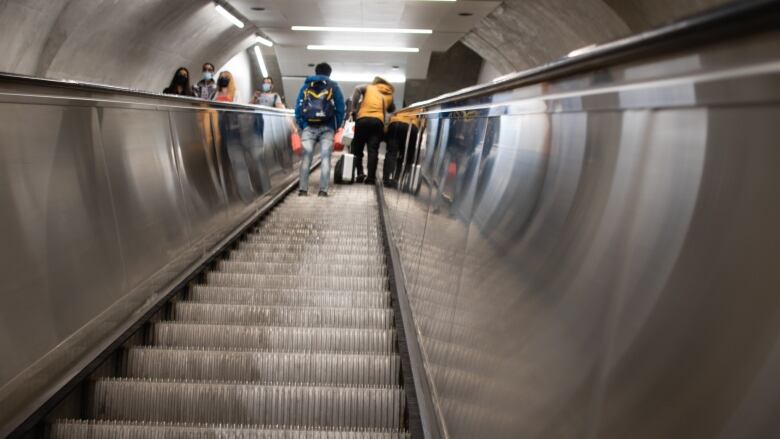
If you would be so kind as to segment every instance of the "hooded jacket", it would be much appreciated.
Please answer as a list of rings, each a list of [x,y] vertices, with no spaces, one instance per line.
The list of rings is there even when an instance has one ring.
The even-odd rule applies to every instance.
[[[391,116],[389,123],[399,122],[400,123],[410,124],[418,128],[420,123],[419,116],[420,110],[415,110],[413,111],[397,112]]]
[[[335,130],[342,125],[345,115],[345,110],[344,97],[338,84],[327,76],[321,75],[313,75],[306,78],[303,85],[300,90],[296,101],[295,110],[295,115],[296,121],[300,129],[305,129],[308,123],[303,117],[302,112],[302,106],[305,92],[308,83],[315,81],[326,80],[333,90],[334,118],[326,123]]]
[[[372,117],[381,120],[384,124],[386,114],[395,111],[395,107],[393,100],[394,87],[382,78],[376,77],[372,84],[363,86],[357,87],[353,95],[352,101],[355,105],[359,105],[356,117],[354,118],[359,119],[366,117]]]

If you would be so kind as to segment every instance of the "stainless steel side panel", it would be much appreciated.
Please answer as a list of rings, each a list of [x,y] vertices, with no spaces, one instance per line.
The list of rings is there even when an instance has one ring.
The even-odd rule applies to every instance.
[[[485,96],[452,97],[424,108],[426,129],[420,133],[422,184],[402,193],[385,192],[416,327],[441,426],[449,438],[780,438],[780,423],[775,412],[780,403],[780,273],[777,263],[780,253],[780,33],[775,31],[687,50]]]
[[[111,342],[110,337],[137,319],[179,279],[186,269],[209,254],[220,241],[296,178],[299,161],[290,148],[291,112],[244,106],[230,106],[87,86],[78,87],[26,78],[0,77],[0,228],[2,232],[0,264],[0,436],[4,436],[39,404],[44,396],[61,385]]]

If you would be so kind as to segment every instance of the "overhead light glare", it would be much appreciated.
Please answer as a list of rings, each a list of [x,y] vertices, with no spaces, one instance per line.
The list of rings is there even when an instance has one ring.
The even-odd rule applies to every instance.
[[[257,35],[255,37],[257,42],[268,47],[272,47],[273,46],[273,42],[261,36]]]
[[[592,44],[588,45],[572,51],[567,54],[567,57],[573,57],[587,53],[595,49],[598,46],[595,44]]]
[[[229,21],[236,26],[242,30],[245,26],[243,22],[228,11],[221,5],[218,4],[214,6],[218,13],[219,13]]]
[[[268,72],[259,46],[254,46],[254,52],[263,78],[269,77]]]
[[[395,52],[418,53],[420,48],[398,47],[376,46],[363,46],[341,45],[307,45],[307,50],[330,51],[351,51],[374,52]]]
[[[407,80],[404,74],[393,73],[382,75],[377,75],[369,73],[354,73],[334,71],[330,77],[333,81],[348,82],[364,82],[369,83],[377,76],[379,76],[391,83],[403,83]]]
[[[335,32],[371,33],[409,34],[432,34],[434,30],[428,29],[414,29],[392,28],[375,28],[353,27],[342,27],[320,26],[293,26],[290,28],[294,31],[312,31]]]

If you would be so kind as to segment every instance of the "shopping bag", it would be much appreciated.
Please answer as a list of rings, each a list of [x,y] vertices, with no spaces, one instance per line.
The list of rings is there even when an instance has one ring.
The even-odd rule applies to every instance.
[[[343,137],[344,131],[343,129],[339,129],[334,136],[334,151],[338,152],[343,151],[345,146],[343,142]]]
[[[292,133],[291,134],[291,140],[292,150],[295,155],[302,155],[302,145],[300,136],[298,132],[294,132]]]
[[[342,135],[342,143],[346,146],[350,146],[352,141],[354,137],[355,125],[354,121],[348,119],[344,125]]]

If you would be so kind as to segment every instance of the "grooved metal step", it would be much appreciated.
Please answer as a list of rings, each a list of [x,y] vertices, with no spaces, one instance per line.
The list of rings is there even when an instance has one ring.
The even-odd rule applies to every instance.
[[[294,243],[266,243],[243,242],[237,247],[241,250],[245,250],[257,252],[289,252],[302,253],[312,251],[336,254],[375,254],[381,252],[382,248],[379,244],[373,245],[363,245],[328,243],[310,243],[306,244]]]
[[[213,286],[240,287],[261,287],[271,289],[331,290],[342,291],[368,291],[381,292],[387,290],[387,277],[341,277],[307,276],[261,274],[224,273],[218,272],[210,272],[207,276],[207,284]]]
[[[244,250],[235,250],[230,253],[230,260],[241,261],[282,263],[309,264],[317,264],[321,262],[325,262],[334,264],[351,265],[365,264],[370,265],[380,264],[385,265],[386,261],[384,254],[362,254],[348,255],[334,254],[327,252],[321,252],[311,251],[304,253],[278,252],[267,253]]]
[[[125,365],[128,377],[188,380],[238,381],[270,384],[275,383],[290,383],[324,385],[367,386],[390,386],[399,384],[400,359],[397,355],[337,354],[312,354],[245,351],[229,351],[143,347],[133,347],[126,352]]]
[[[95,399],[90,411],[90,416],[95,419],[165,422],[186,422],[328,427],[369,428],[401,428],[406,397],[402,389],[395,387],[351,387],[317,386],[263,385],[239,383],[187,382],[160,380],[126,379],[100,379],[93,383]]]
[[[387,273],[386,266],[365,264],[357,265],[346,265],[332,264],[325,262],[317,264],[298,264],[262,263],[243,261],[221,260],[217,265],[217,270],[224,273],[262,274],[285,275],[308,276],[330,276],[353,277],[376,277],[387,278]]]
[[[350,430],[295,428],[284,429],[277,427],[254,425],[204,424],[186,424],[139,422],[88,421],[79,420],[58,420],[51,426],[51,439],[219,439],[410,439],[409,433],[393,429],[362,429]]]
[[[306,291],[294,290],[242,288],[238,287],[226,287],[199,285],[192,288],[189,296],[190,300],[208,303],[237,304],[268,306],[301,306],[324,307],[347,307],[378,308],[390,306],[390,295],[388,291],[378,292],[374,291],[370,292],[360,291],[343,292],[310,290]]]
[[[152,342],[159,346],[178,347],[261,349],[290,352],[376,353],[389,354],[394,352],[396,337],[395,330],[378,329],[311,328],[289,327],[272,327],[161,322],[153,325],[151,331]]]
[[[402,382],[384,247],[374,189],[361,185],[336,187],[327,199],[288,197],[270,213],[203,277],[202,284],[191,285],[182,298],[175,298],[165,309],[165,320],[153,322],[144,329],[144,346],[129,346],[121,353],[120,377],[91,380],[85,413],[92,420],[56,420],[49,426],[52,439],[185,439],[409,439],[405,427],[405,393],[398,385]]]
[[[393,324],[393,311],[388,308],[339,308],[307,307],[265,307],[246,305],[212,304],[197,302],[182,301],[173,304],[173,311],[176,321],[183,322],[246,325],[291,326],[307,327],[358,328],[390,329]]]

